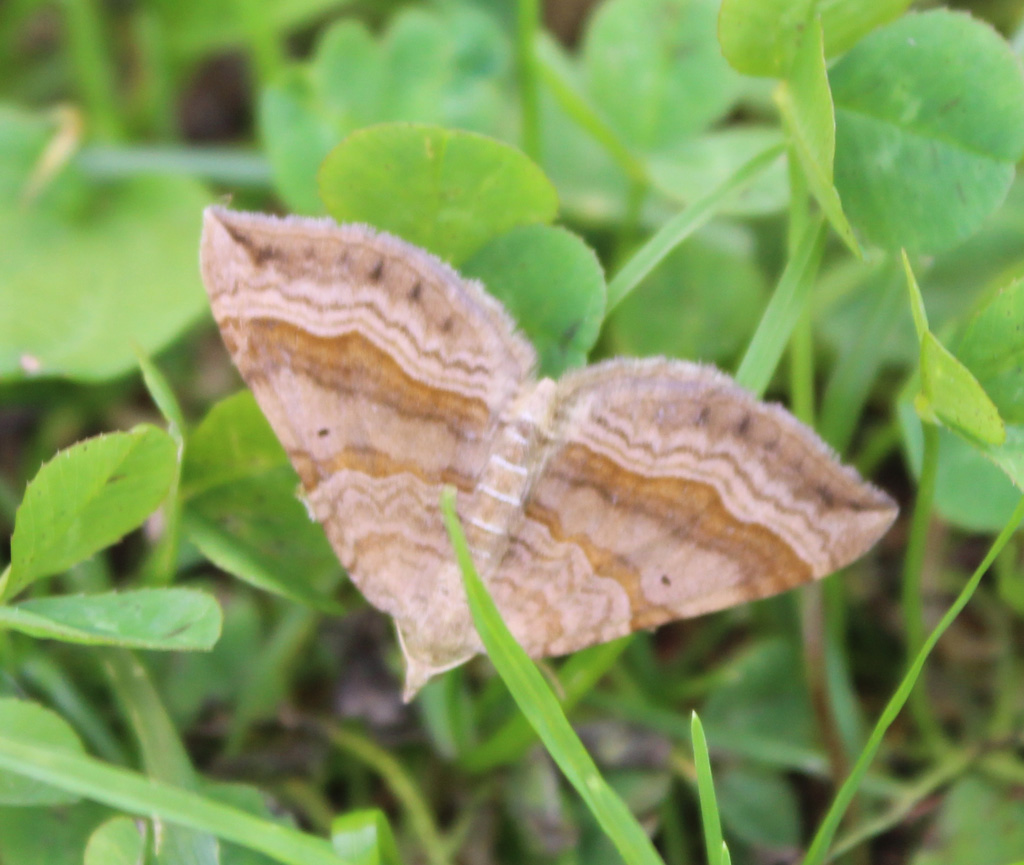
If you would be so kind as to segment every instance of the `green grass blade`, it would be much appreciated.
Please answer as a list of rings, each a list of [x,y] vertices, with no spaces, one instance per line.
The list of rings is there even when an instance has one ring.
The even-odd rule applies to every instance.
[[[494,602],[475,570],[462,529],[455,512],[455,491],[446,487],[441,500],[443,517],[462,572],[468,600],[475,624],[492,662],[522,711],[536,731],[549,753],[578,792],[604,831],[629,865],[664,865],[651,841],[619,795],[607,784],[566,718],[558,701],[541,674],[507,629]]]
[[[942,790],[964,774],[978,758],[979,748],[946,752],[935,768],[929,770],[904,793],[893,798],[884,810],[879,811],[838,839],[828,856],[829,861],[837,859],[857,847],[908,822],[914,813],[928,807],[927,801],[941,794]]]
[[[995,540],[985,557],[948,610],[928,637],[896,691],[886,706],[850,774],[840,789],[821,824],[803,861],[803,865],[821,865],[825,860],[828,848],[849,805],[880,746],[884,735],[905,704],[919,676],[930,653],[943,634],[969,601],[984,575],[1024,518],[1024,497],[1022,497],[1009,520]]]
[[[179,447],[179,463],[184,443],[186,424],[183,412],[170,383],[158,366],[149,358],[138,344],[132,343],[136,355],[145,386],[151,398],[168,424],[168,432]]]
[[[576,653],[566,661],[558,671],[557,675],[563,690],[562,709],[567,713],[585,696],[590,693],[595,685],[617,661],[630,642],[631,637],[624,637],[617,640],[591,647]],[[462,768],[470,772],[484,772],[515,762],[521,758],[536,739],[535,732],[521,713],[516,713],[491,736],[467,752],[459,761]]]
[[[151,398],[167,422],[167,431],[177,445],[178,460],[173,479],[163,506],[163,528],[158,540],[146,559],[141,570],[140,581],[148,585],[166,585],[172,581],[176,572],[181,529],[181,500],[179,494],[182,468],[184,457],[186,424],[183,412],[170,383],[162,372],[137,344],[133,344],[145,386]]]
[[[858,427],[859,420],[878,374],[885,363],[885,354],[876,349],[894,339],[894,331],[899,320],[904,301],[899,286],[893,279],[877,287],[869,316],[858,330],[855,338],[842,352],[831,372],[822,400],[816,429],[823,439],[839,453],[845,453]],[[885,264],[876,279],[886,280]],[[866,285],[857,289],[864,290]]]
[[[720,819],[714,787],[706,739],[703,728],[697,713],[693,711],[691,719],[691,734],[697,778],[700,806],[708,864],[712,865],[722,861],[722,850],[724,846]]]
[[[285,65],[285,50],[277,30],[275,19],[260,0],[234,0],[228,7],[229,13],[233,12],[237,24],[243,32],[249,57],[252,59],[260,86],[280,77]]]
[[[125,138],[125,122],[121,113],[114,56],[103,18],[102,8],[87,0],[71,0],[62,5],[62,29],[67,47],[67,55],[73,65],[72,79],[77,90],[77,100],[83,104],[94,134],[100,139],[115,140]]]
[[[381,776],[406,812],[410,828],[415,832],[426,861],[434,865],[451,865],[451,861],[427,803],[416,781],[396,757],[364,736],[336,724],[326,729],[331,744],[369,766]]]
[[[79,737],[63,718],[38,703],[4,695],[0,700],[0,728],[6,736],[50,750],[81,755],[85,753]],[[42,782],[38,779],[4,771],[0,765],[0,808],[12,807],[49,807],[75,804],[80,797],[74,792]]]
[[[563,111],[605,149],[608,154],[632,182],[644,188],[651,182],[644,161],[636,156],[614,128],[593,108],[588,100],[573,84],[560,65],[562,61],[553,43],[542,37],[536,41],[535,60],[537,69],[544,83]]]
[[[694,202],[663,225],[630,259],[611,281],[608,286],[606,314],[610,314],[613,309],[676,247],[711,219],[719,208],[772,164],[785,150],[784,144],[776,144],[766,149],[751,159],[729,178],[705,197]]]
[[[524,152],[535,162],[541,163],[541,147],[536,62],[534,56],[534,46],[536,42],[540,12],[539,0],[517,0],[516,57],[519,85],[521,112],[521,141]]]
[[[300,605],[289,607],[272,629],[267,638],[255,654],[239,690],[235,708],[228,722],[228,729],[222,756],[230,758],[240,755],[249,732],[257,720],[273,715],[277,705],[287,692],[289,685],[296,677],[304,659],[303,651],[314,634],[320,618],[316,613]]]
[[[105,705],[99,705],[91,689],[87,692],[83,682],[76,681],[65,666],[59,664],[50,655],[38,649],[42,646],[38,645],[20,662],[19,679],[27,684],[29,691],[38,696],[43,704],[51,707],[69,723],[87,744],[92,752],[111,763],[128,764],[129,758],[125,745],[117,738],[111,728]]]
[[[148,777],[189,790],[198,790],[199,780],[185,747],[154,686],[146,669],[131,652],[120,650],[106,650],[100,654],[113,691],[137,743],[143,767]],[[154,820],[154,831],[160,834],[162,854],[157,857],[157,865],[179,861],[207,865],[217,865],[219,859],[217,838],[211,833],[175,825],[163,825],[162,821]]]
[[[141,817],[162,819],[168,822],[204,831],[249,849],[263,853],[286,865],[341,865],[346,861],[336,854],[328,841],[262,819],[204,796],[148,778],[138,773],[110,766],[95,758],[73,754],[26,743],[0,733],[0,767]]]
[[[106,650],[100,655],[112,689],[120,704],[125,719],[130,726],[137,742],[142,762],[149,776],[183,788],[198,789],[198,779],[185,747],[155,688],[146,668],[131,652],[120,650]]]
[[[924,422],[922,426],[924,444],[921,469],[913,509],[903,566],[901,600],[908,657],[911,661],[925,643],[925,621],[923,583],[924,565],[938,473],[940,441],[938,424]],[[943,745],[942,729],[932,711],[926,690],[917,687],[910,695],[910,712],[927,744],[937,753]]]
[[[735,377],[737,382],[758,397],[763,396],[805,307],[824,247],[825,225],[821,217],[809,222],[798,241],[744,356]]]

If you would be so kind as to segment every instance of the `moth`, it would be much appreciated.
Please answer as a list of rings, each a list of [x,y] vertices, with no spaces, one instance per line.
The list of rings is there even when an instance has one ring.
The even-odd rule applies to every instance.
[[[232,358],[283,445],[301,480],[307,500],[351,578],[371,603],[394,618],[407,664],[407,699],[431,677],[482,652],[437,503],[444,484],[458,488],[458,509],[476,565],[517,641],[534,657],[564,654],[635,631],[765,597],[829,574],[858,558],[886,532],[898,512],[891,498],[839,463],[815,433],[777,406],[759,402],[713,367],[667,359],[612,359],[553,379],[536,377],[536,353],[497,300],[429,253],[386,233],[324,219],[280,218],[213,207],[204,213],[200,266],[215,318]]]

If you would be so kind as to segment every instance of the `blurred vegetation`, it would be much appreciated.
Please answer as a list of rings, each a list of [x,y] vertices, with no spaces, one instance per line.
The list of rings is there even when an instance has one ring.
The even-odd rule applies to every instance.
[[[903,0],[607,0],[599,2],[253,0],[9,1],[0,8],[0,508],[6,568],[0,576],[0,865],[85,863],[588,862],[646,861],[641,826],[669,865],[711,860],[744,863],[822,862],[1003,865],[1024,862],[1024,553],[1017,524],[1024,478],[1024,187],[1014,176],[1024,148],[1023,2],[996,0],[909,12]],[[221,347],[198,276],[197,251],[202,207],[225,198],[235,207],[369,221],[427,247],[491,287],[537,347],[545,375],[611,355],[665,355],[716,363],[754,392],[781,401],[904,506],[900,520],[872,554],[818,586],[586,650],[542,667],[554,696],[497,629],[493,653],[430,683],[411,705],[401,704],[401,658],[388,622],[358,596],[295,492],[297,478]],[[460,151],[447,185],[422,183],[432,167],[417,155],[426,139]],[[931,631],[956,596],[959,614],[929,657]],[[488,171],[505,183],[472,187]],[[485,591],[474,610],[489,623]]]

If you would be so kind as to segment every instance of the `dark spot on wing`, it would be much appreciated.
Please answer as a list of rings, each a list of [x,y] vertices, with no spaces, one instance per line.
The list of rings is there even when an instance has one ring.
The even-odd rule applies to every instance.
[[[245,249],[252,262],[257,265],[262,265],[275,256],[276,252],[272,245],[260,245],[252,238],[237,230],[223,221],[222,225],[235,242]]]

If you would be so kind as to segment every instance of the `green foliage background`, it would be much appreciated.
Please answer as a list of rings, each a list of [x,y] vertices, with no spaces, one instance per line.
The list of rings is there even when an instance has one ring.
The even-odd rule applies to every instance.
[[[1024,150],[1023,3],[1001,0],[919,10],[902,0],[618,0],[541,7],[535,0],[132,2],[18,0],[0,8],[0,514],[9,540],[0,581],[0,865],[98,863],[579,862],[886,862],[1021,865],[1024,854],[1024,557],[1018,526],[1024,485],[1024,190],[1015,173]],[[755,393],[785,402],[845,458],[900,499],[904,515],[876,551],[817,587],[589,649],[537,670],[509,636],[468,560],[466,590],[490,656],[447,674],[402,707],[399,652],[381,616],[366,608],[299,499],[289,461],[225,358],[197,274],[201,209],[226,194],[234,206],[369,222],[428,248],[489,287],[536,346],[547,376],[611,355],[666,355],[716,363]]]

